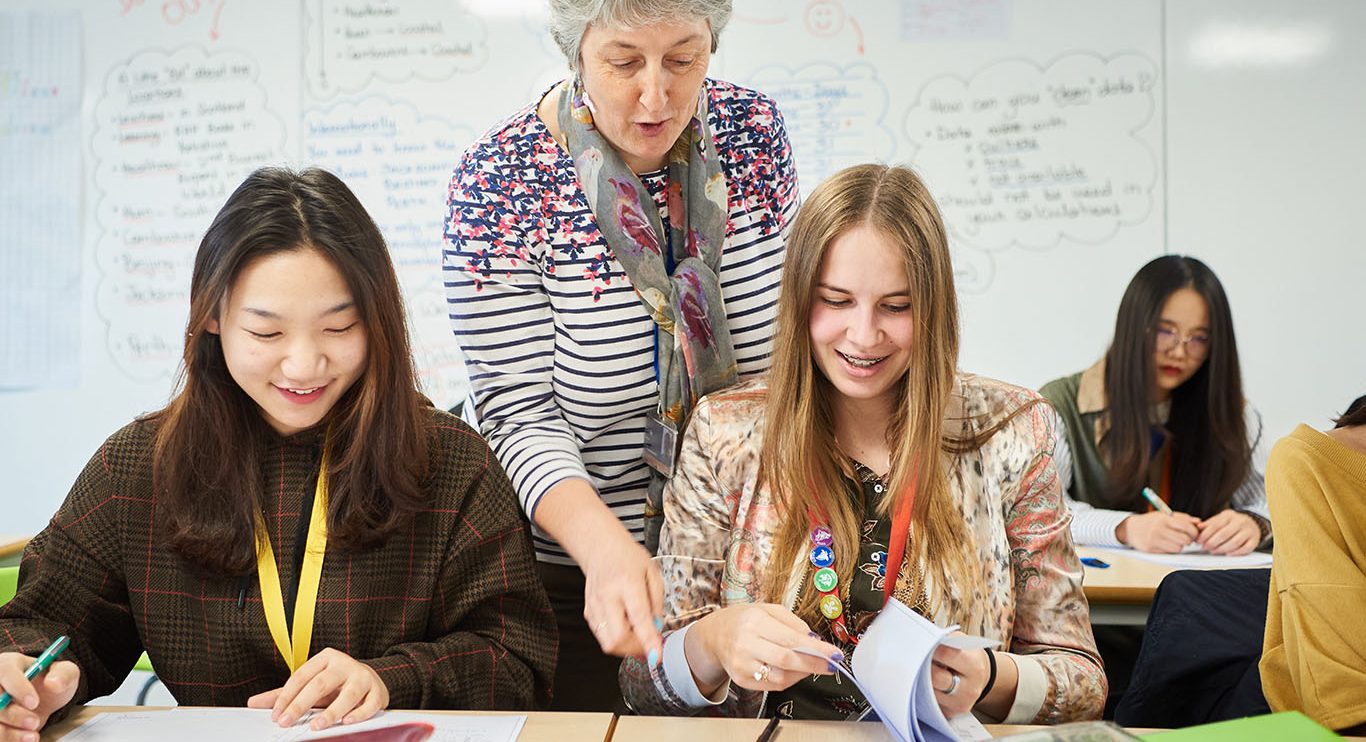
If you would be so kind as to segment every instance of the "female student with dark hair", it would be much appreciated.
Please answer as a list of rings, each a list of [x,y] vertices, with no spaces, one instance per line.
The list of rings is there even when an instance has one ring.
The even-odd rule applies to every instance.
[[[180,390],[166,407],[115,432],[93,457],[49,525],[24,552],[17,596],[0,610],[0,686],[16,699],[0,713],[0,734],[34,741],[51,714],[70,704],[114,691],[145,648],[162,681],[182,705],[270,707],[281,726],[295,723],[309,708],[321,708],[312,728],[362,720],[385,708],[529,708],[546,700],[556,652],[553,616],[535,573],[529,535],[509,483],[482,440],[457,418],[431,407],[418,390],[397,280],[382,235],[348,187],[326,171],[263,169],[251,175],[228,199],[203,238],[195,259]],[[60,634],[71,638],[64,658],[30,684],[23,671]]]
[[[1350,735],[1366,734],[1366,636],[1360,631],[1361,617],[1366,611],[1366,397],[1361,397],[1324,433],[1303,424],[1274,446],[1268,464],[1268,492],[1272,517],[1277,529],[1277,554],[1271,572],[1264,650],[1260,663],[1262,690],[1272,710],[1299,710],[1324,725]]]
[[[624,697],[638,712],[681,714],[707,708],[726,715],[841,719],[867,705],[855,690],[831,677],[824,660],[793,651],[805,647],[842,662],[890,595],[938,623],[1002,641],[1002,651],[939,649],[932,677],[937,701],[950,717],[968,711],[1013,723],[1053,723],[1099,716],[1106,689],[1051,455],[1058,427],[1056,415],[1034,392],[958,371],[957,304],[946,237],[938,209],[921,181],[909,169],[867,164],[842,171],[816,189],[795,219],[785,260],[772,369],[766,378],[709,395],[699,404],[684,439],[679,465],[667,488],[659,558],[665,585],[666,638],[662,666],[652,669],[638,657],[622,663]],[[812,542],[833,548],[833,564],[817,572]]]
[[[1221,283],[1204,263],[1192,257],[1172,255],[1151,260],[1133,277],[1120,302],[1113,341],[1105,357],[1086,371],[1048,383],[1041,391],[1063,417],[1067,438],[1056,456],[1073,511],[1073,538],[1078,544],[1125,545],[1144,551],[1174,553],[1193,543],[1216,554],[1244,554],[1267,542],[1271,534],[1262,475],[1254,466],[1253,452],[1262,434],[1260,417],[1244,400],[1231,311]],[[1167,509],[1143,496],[1146,487]]]

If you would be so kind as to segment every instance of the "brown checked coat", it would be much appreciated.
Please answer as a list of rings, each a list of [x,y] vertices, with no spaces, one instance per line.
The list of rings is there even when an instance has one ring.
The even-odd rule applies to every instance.
[[[389,688],[391,708],[531,709],[547,702],[557,650],[555,622],[536,574],[527,526],[507,478],[481,438],[454,416],[435,410],[431,413],[433,472],[427,484],[430,506],[378,547],[355,553],[327,551],[317,601],[311,654],[331,646],[373,667]],[[72,637],[65,659],[77,661],[82,673],[75,703],[110,693],[121,683],[145,648],[162,682],[182,705],[243,706],[250,695],[282,686],[290,674],[269,633],[256,576],[226,577],[203,574],[163,546],[150,471],[153,422],[131,423],[110,437],[89,462],[56,515],[24,552],[17,596],[0,610],[0,651],[36,655],[58,634]],[[262,473],[269,506],[263,514],[286,595],[296,578],[295,545],[304,498],[312,495],[321,451],[321,432],[314,430],[270,441]]]

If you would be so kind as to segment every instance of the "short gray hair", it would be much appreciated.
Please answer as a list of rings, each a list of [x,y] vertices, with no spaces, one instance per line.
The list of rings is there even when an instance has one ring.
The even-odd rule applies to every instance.
[[[641,27],[681,18],[690,20],[700,18],[707,21],[710,28],[712,53],[717,50],[720,34],[732,15],[732,0],[549,0],[550,14],[549,29],[552,36],[566,57],[571,71],[579,68],[582,38],[590,25],[626,27]]]

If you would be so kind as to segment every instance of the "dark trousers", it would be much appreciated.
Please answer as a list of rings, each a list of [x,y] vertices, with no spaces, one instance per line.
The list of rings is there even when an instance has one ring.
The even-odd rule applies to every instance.
[[[583,616],[585,578],[578,566],[564,566],[537,562],[538,573],[544,585],[558,625],[560,644],[550,711],[625,712],[618,677],[620,658],[604,654]]]
[[[1102,718],[1109,720],[1114,718],[1115,710],[1127,689],[1143,643],[1144,627],[1131,625],[1097,625],[1092,628],[1098,651],[1103,661],[1108,685],[1108,693]]]
[[[1246,569],[1242,570],[1178,571],[1166,576],[1155,595],[1145,635],[1130,683],[1115,713],[1115,721],[1124,726],[1177,728],[1270,712],[1262,693],[1258,668],[1266,617],[1270,569]]]

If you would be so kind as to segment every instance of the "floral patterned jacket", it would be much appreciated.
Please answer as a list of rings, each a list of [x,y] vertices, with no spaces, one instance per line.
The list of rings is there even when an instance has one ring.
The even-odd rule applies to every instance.
[[[1000,640],[1019,666],[1019,684],[1013,708],[1001,722],[1047,724],[1100,717],[1108,688],[1090,626],[1088,604],[1081,589],[1082,570],[1070,536],[1069,521],[1052,455],[1061,425],[1055,412],[1044,402],[1024,410],[976,451],[955,455],[949,469],[950,493],[958,502],[976,542],[981,572],[964,584],[927,585],[934,620],[941,625],[959,623],[964,632]],[[665,517],[658,558],[664,579],[666,636],[723,607],[761,601],[765,568],[780,519],[768,486],[756,487],[763,428],[766,387],[762,381],[750,381],[706,397],[697,407],[687,429],[678,466],[664,495]],[[701,711],[730,716],[758,716],[763,712],[767,694],[731,685],[720,705],[698,709],[685,703],[678,684],[692,678],[671,678],[660,663],[652,672],[639,657],[623,662],[620,678],[625,700],[640,714],[689,714]],[[945,434],[963,438],[990,426],[1039,395],[1026,389],[971,374],[960,374],[945,426]],[[970,615],[953,596],[975,591],[979,615]],[[795,602],[796,585],[787,586],[787,607]]]

